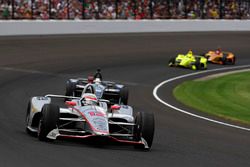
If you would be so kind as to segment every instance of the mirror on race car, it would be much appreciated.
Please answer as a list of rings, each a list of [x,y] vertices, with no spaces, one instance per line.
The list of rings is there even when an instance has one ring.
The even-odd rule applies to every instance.
[[[116,105],[112,105],[111,108],[112,111],[119,110],[121,107],[122,106]]]
[[[66,101],[65,104],[69,106],[76,106],[78,104],[74,101]]]

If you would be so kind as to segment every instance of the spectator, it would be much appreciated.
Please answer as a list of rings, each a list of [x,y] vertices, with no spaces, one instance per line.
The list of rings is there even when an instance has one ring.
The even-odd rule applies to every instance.
[[[10,19],[10,14],[12,10],[11,6],[11,2],[6,0],[4,1],[0,4],[0,18],[3,19]]]
[[[200,18],[209,19],[217,19],[221,18],[226,19],[250,19],[250,0],[240,0],[242,1],[234,0],[83,0],[12,0],[0,0],[0,19],[9,19],[13,17],[16,19],[57,19],[82,19],[82,16],[85,16],[85,19],[138,19],[136,20],[145,19],[167,19],[202,19]],[[12,6],[14,7],[12,13]]]

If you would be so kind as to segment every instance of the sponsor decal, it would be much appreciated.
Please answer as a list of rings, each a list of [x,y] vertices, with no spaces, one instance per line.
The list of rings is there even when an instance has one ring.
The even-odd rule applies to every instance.
[[[99,118],[97,117],[92,120],[95,128],[98,130],[103,131],[108,131],[107,124],[107,123],[106,119],[102,118]]]
[[[91,116],[99,116],[104,117],[105,115],[101,112],[95,111],[91,111],[87,113]]]

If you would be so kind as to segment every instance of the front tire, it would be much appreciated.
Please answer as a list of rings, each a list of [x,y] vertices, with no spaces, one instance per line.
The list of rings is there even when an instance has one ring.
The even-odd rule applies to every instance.
[[[175,64],[175,58],[171,58],[169,61],[168,65],[170,66],[168,67],[173,67]]]
[[[146,148],[140,145],[136,145],[135,148],[143,149],[148,150],[151,148],[153,140],[154,134],[154,128],[155,124],[154,121],[154,117],[153,113],[139,112],[138,112],[135,118],[135,125],[136,123],[134,130],[134,140],[137,141],[141,141],[142,137],[147,143],[148,148]]]
[[[31,104],[31,100],[29,100],[26,112],[25,123],[25,130],[28,134],[32,134],[30,130],[28,129],[30,118]]]
[[[51,104],[45,104],[43,107],[41,112],[42,112],[41,118],[39,122],[38,131],[38,136],[39,140],[43,141],[47,141],[48,140],[47,136],[49,132],[57,127],[59,120],[59,107],[57,105]]]
[[[75,90],[76,84],[72,82],[69,80],[68,80],[66,84],[66,90],[65,95],[68,96],[74,96],[74,92]],[[66,98],[65,101],[70,100]]]

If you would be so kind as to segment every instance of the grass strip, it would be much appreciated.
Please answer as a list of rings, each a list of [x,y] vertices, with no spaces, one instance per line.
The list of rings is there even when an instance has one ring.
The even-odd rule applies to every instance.
[[[226,119],[243,123],[250,124],[250,72],[243,72],[239,73],[227,75],[216,78],[205,80],[199,80],[187,81],[177,86],[173,91],[175,98],[184,104],[200,111],[220,117]]]

